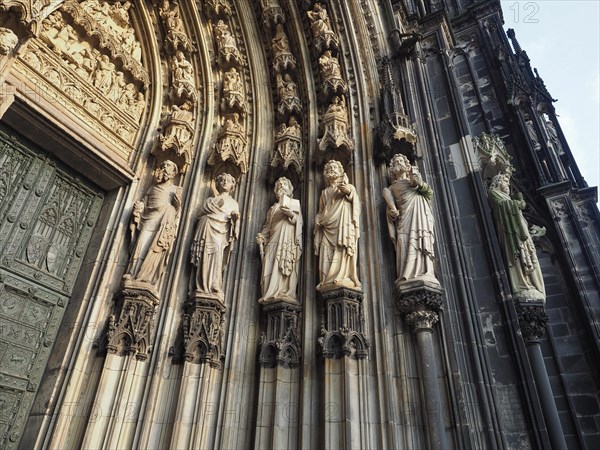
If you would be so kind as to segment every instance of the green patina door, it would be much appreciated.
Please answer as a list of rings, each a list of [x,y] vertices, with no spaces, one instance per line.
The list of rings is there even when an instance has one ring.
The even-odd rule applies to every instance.
[[[4,128],[0,128],[0,448],[12,448],[17,446],[52,348],[102,204],[102,193],[90,183],[69,174],[66,168],[38,150],[24,139]]]

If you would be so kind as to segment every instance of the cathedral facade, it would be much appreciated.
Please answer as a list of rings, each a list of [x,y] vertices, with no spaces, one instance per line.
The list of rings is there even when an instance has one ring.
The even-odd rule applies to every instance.
[[[81,0],[0,0],[0,448],[5,449],[282,449],[523,449],[596,448],[600,437],[600,289],[600,221],[596,190],[582,178],[555,114],[552,97],[511,29],[505,31],[499,0]]]

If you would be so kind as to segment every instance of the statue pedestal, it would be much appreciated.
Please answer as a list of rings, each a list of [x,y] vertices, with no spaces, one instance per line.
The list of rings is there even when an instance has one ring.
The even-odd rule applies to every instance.
[[[298,321],[302,308],[298,303],[294,303],[284,300],[277,300],[262,304],[262,308],[263,316],[266,321],[266,331],[262,331],[259,349],[259,364],[264,368],[273,368],[277,366],[281,366],[285,368],[294,368],[299,367],[301,346],[299,339]]]
[[[318,340],[323,357],[335,359],[350,356],[360,359],[367,358],[369,343],[365,335],[365,326],[363,306],[363,292],[345,287],[320,292],[319,297],[323,306],[321,334]]]
[[[194,291],[185,303],[182,325],[183,329],[183,335],[184,357],[185,361],[197,364],[207,364],[220,370],[222,357],[222,340],[224,316],[227,309],[222,300],[221,296]]]
[[[441,407],[441,400],[433,342],[432,337],[434,324],[440,320],[438,314],[443,308],[443,290],[437,281],[418,279],[396,283],[396,303],[401,315],[405,318],[415,335],[421,376],[421,384],[425,400],[425,406],[424,411],[429,440],[429,448],[442,450],[448,448],[445,435],[445,427]]]
[[[155,314],[159,299],[153,287],[126,282],[116,295],[112,313],[109,320],[107,352],[123,356],[133,354],[139,360],[146,360],[152,347],[152,338]]]
[[[564,436],[558,411],[555,403],[540,344],[540,340],[543,336],[548,323],[548,316],[545,311],[545,299],[533,301],[529,298],[521,298],[514,301],[522,337],[525,342],[529,361],[534,378],[536,387],[552,448],[566,449],[567,445]]]

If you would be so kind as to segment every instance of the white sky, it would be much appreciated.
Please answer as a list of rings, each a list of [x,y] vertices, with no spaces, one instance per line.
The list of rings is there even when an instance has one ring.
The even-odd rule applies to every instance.
[[[522,49],[526,51],[531,61],[531,65],[536,68],[553,98],[559,100],[554,103],[561,127],[565,135],[582,174],[590,186],[600,186],[600,0],[553,0],[517,1],[501,0],[506,28],[513,28]]]

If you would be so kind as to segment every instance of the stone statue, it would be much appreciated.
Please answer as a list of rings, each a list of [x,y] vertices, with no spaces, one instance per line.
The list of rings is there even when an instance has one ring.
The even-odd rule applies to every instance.
[[[133,219],[131,227],[134,245],[129,267],[123,279],[129,284],[133,285],[141,283],[154,287],[158,285],[176,236],[177,224],[181,201],[179,188],[172,183],[178,172],[178,166],[168,159],[161,164],[156,173],[156,180],[153,186],[147,191],[144,201],[139,201],[134,204],[133,211]]]
[[[510,195],[510,173],[499,173],[492,180],[488,192],[494,213],[499,238],[508,268],[508,273],[513,295],[520,299],[535,301],[545,301],[545,290],[543,278],[532,239],[528,229],[528,225],[521,211],[525,208],[526,205],[520,193],[513,199]]]
[[[384,188],[382,194],[387,206],[387,218],[389,234],[394,245],[396,253],[397,287],[401,288],[404,283],[418,280],[439,288],[439,283],[434,272],[434,220],[430,202],[433,193],[427,184],[423,182],[416,166],[411,166],[407,157],[401,154],[397,154],[391,159],[389,170],[391,181],[389,188]]]
[[[343,287],[360,290],[361,284],[358,277],[357,267],[358,253],[358,241],[360,233],[360,202],[355,187],[349,183],[348,178],[344,171],[342,164],[338,161],[333,160],[326,163],[324,169],[324,176],[328,186],[321,193],[318,212],[315,219],[315,252],[318,256],[319,262],[320,282],[316,289],[322,292]]]
[[[327,50],[319,57],[319,63],[320,71],[326,94],[338,92],[339,93],[344,93],[347,91],[347,87],[346,83],[342,77],[340,65],[338,59],[332,55],[331,50]]]
[[[0,27],[0,56],[6,56],[11,55],[14,51],[18,43],[18,38],[13,31],[7,28]]]
[[[282,75],[278,73],[276,76],[276,82],[279,99],[278,111],[283,115],[287,112],[291,113],[295,112],[299,113],[302,109],[299,97],[296,83],[294,82],[289,74]]]
[[[237,202],[231,195],[235,188],[236,184],[234,177],[228,174],[220,174],[216,180],[216,189],[219,194],[208,198],[200,210],[198,215],[199,219],[191,249],[192,277],[191,283],[192,291],[201,296],[223,300],[223,291],[222,274],[228,262],[233,243],[237,240],[239,231],[239,206]]]
[[[296,289],[298,281],[298,265],[302,250],[302,229],[303,223],[299,200],[292,199],[293,187],[291,181],[284,177],[277,179],[274,189],[277,201],[268,211],[263,229],[257,236],[256,240],[260,248],[262,263],[262,276],[261,280],[262,296],[259,300],[260,303],[267,303],[278,300],[297,302]]]
[[[337,47],[338,43],[337,35],[333,32],[330,20],[326,9],[318,1],[314,6],[312,11],[308,11],[307,14],[311,23],[311,28],[315,42],[319,50],[329,47]]]

